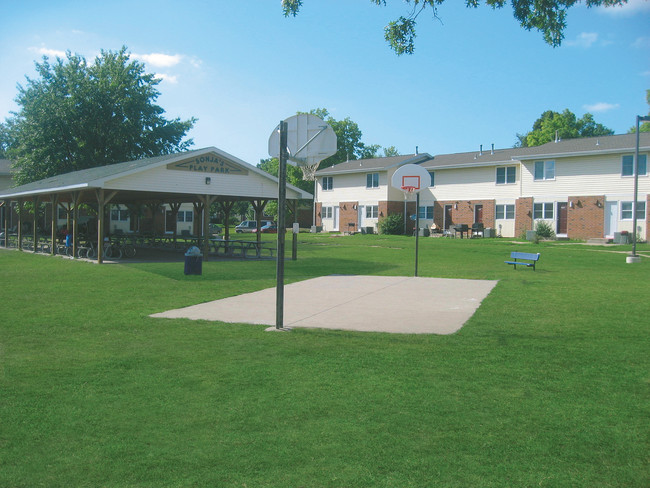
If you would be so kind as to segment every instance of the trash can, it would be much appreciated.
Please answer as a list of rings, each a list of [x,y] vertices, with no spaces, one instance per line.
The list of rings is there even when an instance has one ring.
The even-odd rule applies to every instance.
[[[185,275],[202,275],[202,255],[199,248],[195,246],[192,246],[186,251],[185,256],[185,264],[184,271]]]

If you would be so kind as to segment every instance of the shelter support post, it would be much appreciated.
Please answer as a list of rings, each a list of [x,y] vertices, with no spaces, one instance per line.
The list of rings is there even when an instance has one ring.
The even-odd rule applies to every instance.
[[[33,199],[33,207],[34,205],[33,212],[33,253],[37,253],[38,249],[39,236],[38,235],[38,224],[39,204],[39,200],[36,195]]]
[[[203,258],[206,262],[208,260],[209,248],[209,243],[210,235],[209,226],[210,208],[212,204],[216,201],[217,197],[209,195],[205,195],[199,197],[201,204],[203,213],[202,238],[202,248]]]
[[[234,206],[235,202],[234,200],[226,200],[228,201],[220,202],[220,204],[224,213],[224,237],[227,242],[230,236],[229,222],[230,220],[230,214]]]
[[[18,202],[18,215],[17,244],[17,248],[22,251],[23,247],[22,221],[23,209],[23,200],[19,199]]]
[[[177,237],[177,231],[178,213],[181,207],[181,203],[175,202],[169,202],[168,204],[171,210],[171,217],[173,221],[173,238],[174,246],[176,245]]]
[[[6,249],[8,246],[7,220],[7,212],[10,208],[9,201],[4,200],[0,202],[0,212],[2,216],[2,220],[1,223],[4,234],[3,242]]]
[[[261,240],[261,223],[263,212],[265,208],[268,203],[268,200],[254,200],[251,202],[255,212],[256,222],[256,240],[259,247]]]
[[[98,264],[103,264],[103,255],[105,212],[106,207],[117,193],[117,191],[114,191],[107,195],[104,189],[95,190],[98,204],[97,223],[97,235],[98,239],[97,252],[97,260]]]
[[[81,199],[82,192],[73,192],[72,196],[73,204],[73,220],[72,225],[73,229],[72,246],[72,255],[73,259],[77,256],[78,236],[78,227],[79,207]]]
[[[58,202],[58,195],[54,194],[51,197],[51,239],[50,254],[55,256],[56,252],[56,238],[57,224]]]

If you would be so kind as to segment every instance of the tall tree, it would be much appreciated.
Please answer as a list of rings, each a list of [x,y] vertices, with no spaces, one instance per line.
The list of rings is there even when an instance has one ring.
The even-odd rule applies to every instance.
[[[19,85],[16,101],[21,109],[6,121],[9,143],[7,154],[15,163],[18,170],[16,178],[20,184],[71,171],[171,153],[187,149],[194,142],[184,139],[196,120],[166,119],[162,108],[154,103],[160,94],[156,87],[161,81],[146,72],[143,63],[131,60],[125,46],[118,51],[103,51],[90,66],[82,56],[68,52],[65,59],[57,58],[53,64],[44,56],[42,63],[36,63],[37,79],[28,78],[25,86]]]
[[[541,32],[546,42],[555,48],[561,44],[566,26],[566,17],[568,9],[581,2],[577,0],[512,0],[512,4],[514,17],[524,29],[529,30],[535,29]],[[416,30],[416,20],[421,13],[425,11],[431,12],[434,18],[438,18],[438,6],[443,4],[446,0],[403,0],[410,7],[405,16],[401,16],[396,20],[389,23],[384,30],[384,38],[398,55],[414,53]],[[285,16],[296,16],[304,0],[282,0],[282,8]],[[495,9],[503,8],[508,2],[504,0],[465,0],[466,6],[476,8],[483,3]],[[605,6],[614,6],[626,4],[628,0],[585,0],[586,7]],[[387,5],[387,0],[370,0],[374,4],[382,6]]]
[[[515,146],[524,147],[529,147],[541,145],[554,140],[557,138],[566,139],[612,135],[614,131],[594,121],[593,115],[589,113],[578,119],[570,110],[566,109],[561,113],[555,112],[550,110],[546,111],[534,122],[532,131],[524,134],[517,134],[518,142]]]

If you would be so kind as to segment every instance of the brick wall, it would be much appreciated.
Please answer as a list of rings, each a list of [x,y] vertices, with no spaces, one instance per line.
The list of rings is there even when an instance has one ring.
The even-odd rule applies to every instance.
[[[358,231],[358,201],[351,202],[339,202],[340,213],[339,226],[340,231],[344,232],[351,231]],[[354,224],[353,226],[348,224]]]
[[[515,216],[515,236],[518,237],[527,230],[532,230],[533,222],[532,223],[533,200],[530,196],[526,198],[520,198],[516,201],[515,208],[516,215]]]
[[[604,213],[604,196],[569,196],[567,231],[568,237],[572,239],[579,239],[600,238],[604,237],[604,222],[605,218]]]
[[[316,214],[315,223],[316,226],[323,226],[321,212],[322,207],[322,203],[316,203],[315,206],[315,210]]]

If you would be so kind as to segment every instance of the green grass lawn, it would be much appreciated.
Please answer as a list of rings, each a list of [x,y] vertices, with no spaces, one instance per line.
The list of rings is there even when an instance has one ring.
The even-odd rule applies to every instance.
[[[182,254],[176,263],[102,265],[0,249],[0,487],[504,487],[649,487],[649,326],[650,258],[633,265],[609,248],[557,243],[516,244],[503,240],[454,240],[421,238],[419,276],[500,280],[496,287],[460,332],[448,336],[388,334],[299,329],[286,333],[266,333],[263,326],[149,318],[148,314],[275,286],[275,261],[204,261],[202,276],[184,276]],[[300,234],[299,261],[286,261],[286,282],[333,274],[413,275],[414,238],[367,236],[336,237]],[[513,249],[542,253],[537,271],[513,268],[502,263]],[[650,255],[647,244],[638,250]]]

